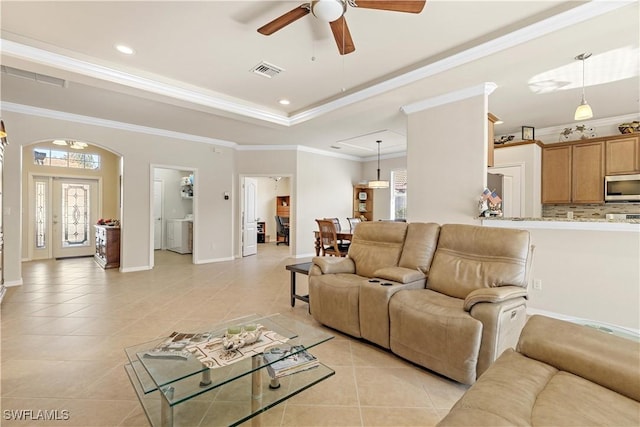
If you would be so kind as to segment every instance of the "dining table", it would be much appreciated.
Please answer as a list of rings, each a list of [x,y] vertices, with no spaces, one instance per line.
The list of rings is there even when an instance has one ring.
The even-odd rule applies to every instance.
[[[351,241],[353,234],[351,231],[338,231],[336,234],[336,238],[338,241],[345,240]],[[321,245],[320,232],[317,230],[314,231],[315,241],[315,250],[316,256],[319,256],[321,251]]]

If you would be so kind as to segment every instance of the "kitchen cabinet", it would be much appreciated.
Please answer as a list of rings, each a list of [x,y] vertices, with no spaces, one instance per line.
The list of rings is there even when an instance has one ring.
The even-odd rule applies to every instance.
[[[374,217],[373,206],[373,201],[374,193],[373,189],[363,186],[354,186],[353,193],[353,218],[360,218],[367,221],[373,221]]]
[[[545,147],[542,151],[542,181],[541,196],[543,204],[560,203],[571,203],[572,158],[572,152],[570,144],[556,147]]]
[[[635,136],[618,139],[609,139],[605,141],[606,159],[606,166],[605,170],[607,175],[631,174],[640,173],[640,137]]]
[[[542,204],[579,203],[604,203],[605,152],[604,147],[604,141],[594,141],[592,142],[579,142],[553,145],[544,147],[542,151]]]
[[[604,197],[605,156],[604,142],[600,142],[584,143],[572,145],[572,203],[604,203]]]
[[[96,239],[94,260],[104,269],[120,267],[120,228],[112,226],[95,225],[95,241]]]

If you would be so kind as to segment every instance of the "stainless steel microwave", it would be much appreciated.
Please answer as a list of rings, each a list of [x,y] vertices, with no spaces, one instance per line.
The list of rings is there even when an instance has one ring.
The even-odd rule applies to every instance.
[[[633,174],[629,175],[606,176],[604,185],[605,197],[605,202],[628,201],[640,201],[640,174]]]

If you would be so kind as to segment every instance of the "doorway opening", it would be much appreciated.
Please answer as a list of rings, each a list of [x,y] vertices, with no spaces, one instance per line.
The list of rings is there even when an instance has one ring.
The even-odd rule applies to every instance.
[[[59,259],[94,256],[96,252],[95,225],[99,219],[107,218],[119,222],[121,210],[120,196],[121,192],[120,181],[122,166],[122,156],[93,144],[65,139],[53,139],[39,141],[22,147],[23,153],[21,167],[27,179],[24,183],[23,204],[25,223],[22,234],[23,257],[30,260],[45,259]]]
[[[279,252],[291,254],[291,241],[293,237],[292,220],[293,211],[291,210],[292,176],[284,174],[279,175],[240,175],[240,187],[242,191],[239,222],[240,226],[240,253],[242,257],[254,255],[263,248],[274,246],[279,248]],[[286,224],[286,228],[283,228],[282,223]]]
[[[196,258],[195,247],[197,217],[195,216],[198,193],[196,183],[196,169],[184,167],[157,165],[151,165],[151,194],[152,200],[151,219],[150,266],[153,267],[157,263],[169,263],[176,262],[177,258],[188,257],[192,264]]]

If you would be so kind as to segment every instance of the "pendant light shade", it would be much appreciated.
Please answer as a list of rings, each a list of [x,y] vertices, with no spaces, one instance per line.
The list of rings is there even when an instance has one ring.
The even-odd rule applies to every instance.
[[[593,117],[593,113],[591,107],[587,102],[585,96],[585,60],[591,56],[591,53],[583,53],[575,57],[576,60],[582,61],[582,99],[580,104],[575,111],[574,120],[585,120]]]
[[[369,181],[368,186],[369,188],[376,189],[382,189],[389,188],[389,181],[381,180],[380,177],[380,145],[382,141],[381,140],[377,140],[378,150],[377,160],[378,162],[377,167],[377,179],[372,181]]]

